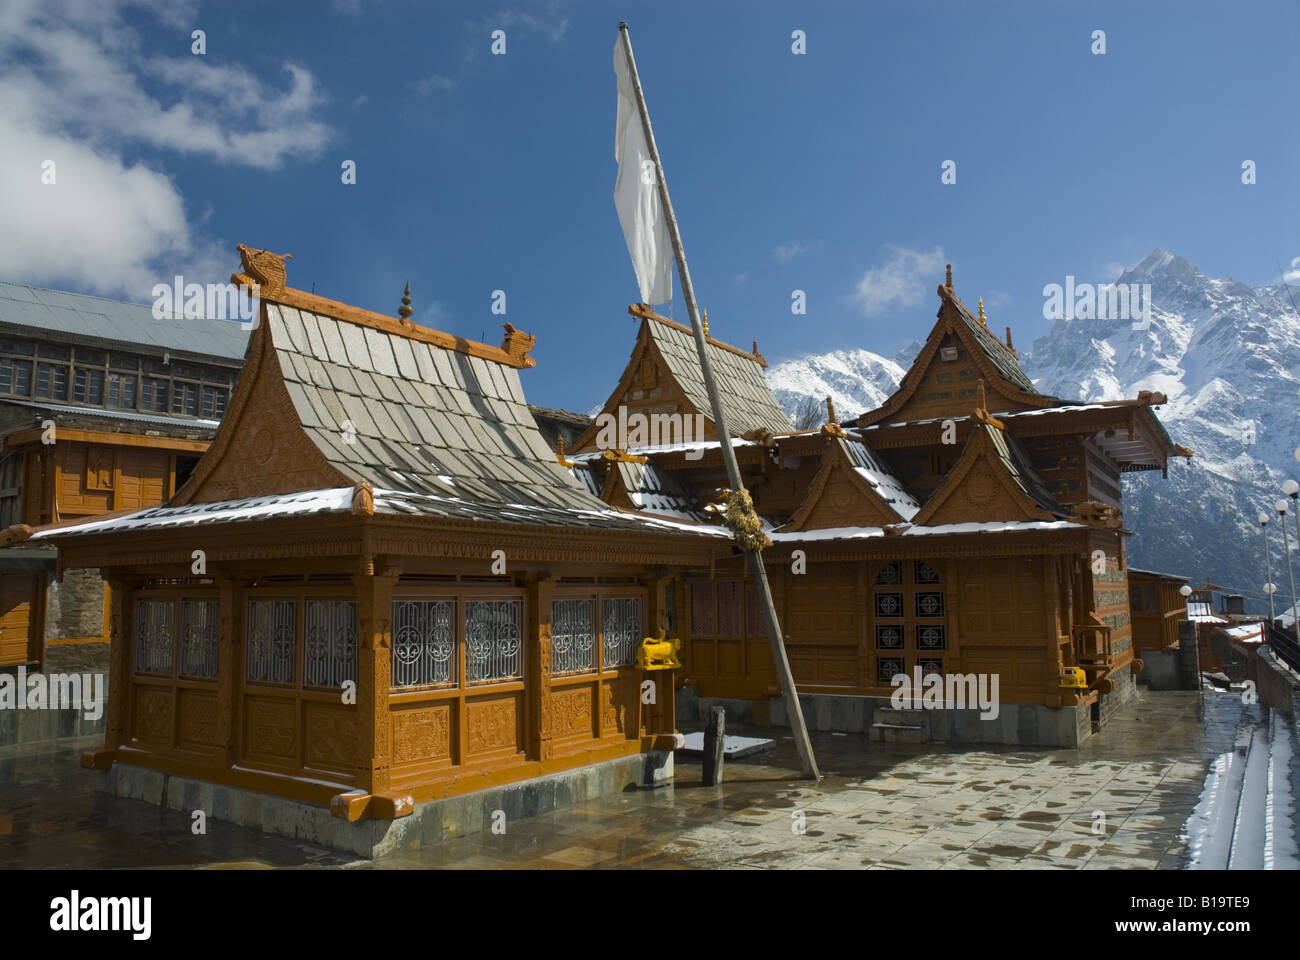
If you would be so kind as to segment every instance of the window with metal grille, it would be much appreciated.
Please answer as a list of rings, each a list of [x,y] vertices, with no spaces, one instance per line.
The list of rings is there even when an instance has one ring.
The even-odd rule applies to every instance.
[[[292,684],[295,679],[296,632],[297,603],[292,600],[250,600],[248,604],[246,635],[246,681],[278,684]]]
[[[466,678],[469,683],[481,683],[521,678],[523,665],[522,646],[522,600],[471,600],[466,603],[465,624],[465,642]]]
[[[228,391],[224,388],[204,385],[202,389],[202,405],[200,411],[201,416],[211,419],[220,418],[224,413],[226,405]]]
[[[43,363],[37,363],[36,396],[40,398],[63,400],[67,400],[68,376],[68,370],[66,366]]]
[[[345,681],[355,682],[357,673],[357,608],[355,602],[309,599],[305,601],[304,621],[304,683],[309,686],[326,687],[341,687]]]
[[[141,382],[141,409],[156,412],[165,412],[167,408],[167,381],[162,379],[150,377],[144,377]]]
[[[137,376],[110,372],[108,379],[108,406],[134,410],[136,406],[136,392]]]
[[[181,607],[181,636],[179,670],[180,676],[195,679],[216,679],[218,674],[219,641],[219,602],[214,600],[183,600]]]
[[[603,661],[605,668],[631,665],[635,663],[636,650],[644,637],[642,614],[642,602],[640,598],[607,598],[602,601]]]
[[[552,601],[551,635],[551,674],[560,675],[590,672],[595,668],[594,655],[596,632],[594,600],[589,599],[557,599]]]
[[[175,620],[175,602],[171,600],[138,599],[135,608],[135,645],[134,656],[136,673],[172,676]]]
[[[173,381],[172,389],[171,412],[175,414],[184,414],[196,416],[198,412],[198,384],[179,381]]]
[[[100,370],[94,370],[79,367],[75,369],[74,382],[73,401],[98,405],[103,405],[104,387],[104,372]]]
[[[31,389],[31,361],[7,358],[1,358],[0,363],[0,393],[24,396],[30,395]]]
[[[455,685],[457,681],[457,658],[455,654],[455,621],[456,603],[453,599],[423,601],[409,600],[395,600],[392,605],[392,687],[441,686]]]
[[[749,582],[746,586],[746,619],[745,632],[748,637],[764,637],[768,636],[766,619],[757,585]]]

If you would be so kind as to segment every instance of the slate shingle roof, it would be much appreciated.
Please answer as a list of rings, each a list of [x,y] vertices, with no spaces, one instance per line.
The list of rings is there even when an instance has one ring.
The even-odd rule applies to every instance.
[[[758,362],[710,343],[710,361],[719,393],[728,432],[737,436],[759,427],[775,434],[789,433],[794,429],[768,386],[762,367]],[[645,319],[649,333],[669,368],[670,373],[695,408],[711,420],[712,408],[699,364],[698,354],[693,334],[679,327],[653,319]]]
[[[885,501],[906,521],[910,521],[921,507],[920,502],[889,470],[879,458],[864,443],[846,439],[836,439],[838,443],[842,444],[857,473],[866,480]]]
[[[543,441],[525,401],[516,368],[374,328],[278,304],[267,303],[269,331],[283,378],[304,430],[333,466],[356,482],[369,481],[375,489],[453,498],[499,507],[505,504],[575,510],[609,510],[561,466]]]
[[[1029,458],[1023,448],[1015,438],[1007,435],[1003,430],[985,426],[997,454],[1022,491],[1041,508],[1058,516],[1066,516],[1072,513],[1061,505],[1050,493],[1030,464]]]
[[[676,473],[662,470],[648,463],[618,462],[614,466],[618,471],[625,490],[639,510],[676,519],[715,524],[719,522],[718,514],[708,514],[698,508],[697,499],[687,483]]]
[[[995,335],[990,332],[986,324],[982,323],[975,317],[954,297],[953,301],[959,315],[971,330],[982,348],[1002,378],[1028,393],[1037,395],[1039,393],[1020,367],[1017,358]]]
[[[61,333],[77,337],[242,362],[250,334],[234,320],[197,319],[155,319],[150,306],[124,302],[0,281],[0,324],[12,328],[33,328],[33,336]]]

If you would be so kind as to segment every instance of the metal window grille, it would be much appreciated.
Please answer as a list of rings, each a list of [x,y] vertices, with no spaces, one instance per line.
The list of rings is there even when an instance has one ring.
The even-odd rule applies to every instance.
[[[937,584],[940,580],[938,573],[930,564],[922,561],[916,561],[914,572],[915,583],[920,584]]]
[[[886,686],[892,685],[893,676],[906,673],[905,662],[903,658],[878,658],[877,663],[877,680],[879,685]]]
[[[896,562],[884,564],[878,574],[875,583],[878,585],[896,585],[902,583],[901,563]]]
[[[918,592],[915,597],[916,617],[944,617],[944,594],[940,592]]]
[[[466,672],[469,684],[521,678],[523,662],[522,651],[522,600],[491,601],[477,600],[466,602],[465,629]]]
[[[151,600],[141,599],[136,601],[135,638],[135,668],[137,673],[171,675],[173,670],[173,656],[175,616],[175,602],[170,600]]]
[[[943,660],[941,659],[919,659],[915,662],[921,669],[922,677],[933,675],[943,676]]]
[[[946,634],[945,627],[941,625],[927,625],[917,626],[917,646],[921,651],[946,650]]]
[[[179,672],[182,676],[199,679],[216,679],[218,674],[219,641],[219,601],[183,600],[181,608],[181,636]]]
[[[594,601],[589,599],[564,599],[552,601],[551,652],[551,670],[553,674],[568,674],[588,672],[594,669],[594,652],[596,633]]]
[[[903,594],[899,593],[877,593],[875,597],[875,609],[877,617],[892,618],[900,618],[904,616]]]
[[[304,678],[307,685],[322,687],[341,687],[345,681],[356,682],[357,666],[357,607],[353,601],[307,600],[305,606],[304,655]]]
[[[393,632],[392,687],[408,687],[430,685],[454,685],[458,679],[454,640],[455,600],[431,601],[395,600],[392,605]]]
[[[750,637],[768,637],[766,618],[759,597],[759,591],[756,584],[750,582],[746,587],[746,621],[745,634]]]
[[[250,681],[283,684],[291,683],[295,680],[296,602],[292,600],[250,600],[248,604],[247,633],[246,679]]]
[[[904,646],[904,630],[903,625],[876,625],[876,650],[902,650]]]
[[[642,623],[642,602],[640,598],[610,598],[604,600],[602,606],[604,667],[630,666],[635,662],[636,651],[644,635]]]

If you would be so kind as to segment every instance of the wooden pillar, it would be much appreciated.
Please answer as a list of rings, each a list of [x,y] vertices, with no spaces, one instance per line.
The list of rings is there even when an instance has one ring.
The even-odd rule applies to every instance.
[[[244,620],[242,607],[243,593],[236,581],[229,578],[218,578],[217,583],[219,595],[219,640],[217,702],[218,738],[224,746],[226,766],[233,766],[239,762],[242,725],[240,714],[241,706],[239,686],[244,664]]]
[[[111,590],[109,671],[105,742],[104,747],[85,752],[81,759],[81,766],[92,769],[106,769],[112,764],[117,749],[129,741],[130,727],[130,681],[132,669],[134,597],[136,592],[143,584],[142,580],[109,579]]]
[[[358,649],[356,708],[358,712],[358,737],[357,770],[358,787],[374,795],[388,791],[390,774],[390,739],[389,695],[391,680],[391,646],[390,627],[392,594],[401,572],[392,567],[375,574],[372,563],[353,576],[357,599]]]
[[[527,646],[525,674],[528,726],[526,740],[529,760],[550,760],[552,753],[551,713],[551,627],[552,601],[555,579],[545,573],[528,577],[526,584],[526,623],[530,625],[529,634],[531,641]],[[597,709],[600,702],[600,689],[596,690]]]

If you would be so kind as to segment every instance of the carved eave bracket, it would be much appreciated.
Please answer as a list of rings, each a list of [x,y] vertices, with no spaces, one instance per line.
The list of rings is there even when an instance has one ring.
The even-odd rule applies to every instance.
[[[1122,530],[1122,510],[1097,501],[1083,501],[1075,506],[1075,519],[1089,526],[1100,529],[1117,530]]]
[[[276,255],[265,250],[251,248],[244,244],[237,244],[245,274],[232,275],[232,282],[258,287],[262,294],[272,297],[286,289],[286,273],[285,260],[293,258],[291,254]]]
[[[501,348],[519,368],[530,368],[536,366],[536,360],[528,355],[536,342],[537,337],[518,330],[509,323],[502,324],[505,331]]]

